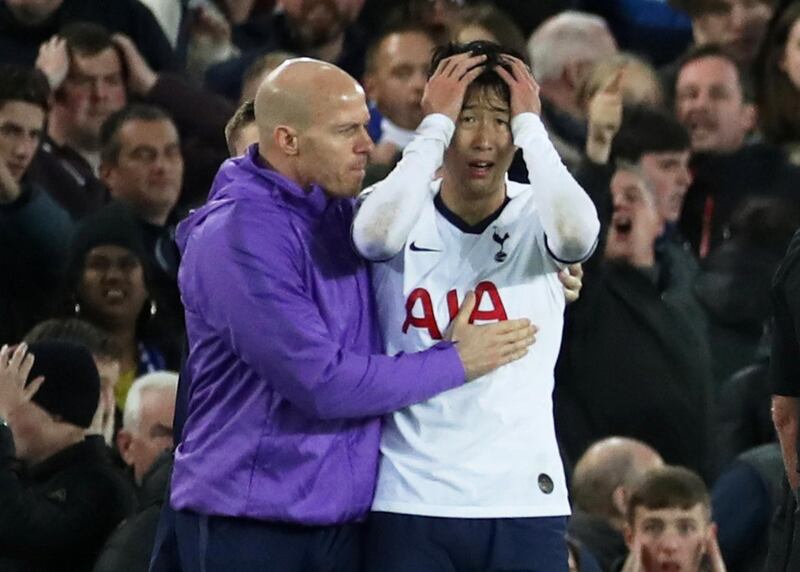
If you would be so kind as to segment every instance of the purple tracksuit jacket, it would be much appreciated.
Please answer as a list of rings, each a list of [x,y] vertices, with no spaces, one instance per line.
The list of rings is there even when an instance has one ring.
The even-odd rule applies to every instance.
[[[170,502],[175,510],[310,525],[338,524],[361,519],[371,507],[379,453],[380,415],[417,402],[464,383],[464,371],[454,347],[446,342],[419,354],[383,356],[366,264],[352,251],[350,235],[354,204],[351,200],[330,198],[319,186],[305,189],[266,167],[254,145],[245,156],[225,162],[217,176],[207,203],[179,226],[177,238],[182,255],[179,284],[186,314],[189,354],[186,369],[191,382],[184,434],[176,452]]]

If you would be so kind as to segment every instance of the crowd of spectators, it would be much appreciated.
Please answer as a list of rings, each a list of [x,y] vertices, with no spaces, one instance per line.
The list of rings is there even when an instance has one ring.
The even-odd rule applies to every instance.
[[[2,570],[145,570],[169,471],[177,374],[186,342],[177,276],[180,261],[173,234],[180,219],[204,201],[219,166],[257,141],[252,100],[262,79],[289,57],[308,56],[337,64],[362,82],[370,107],[369,133],[375,142],[365,184],[382,179],[396,164],[422,118],[422,101],[432,49],[443,41],[493,40],[523,54],[541,88],[543,121],[562,159],[594,200],[603,228],[595,256],[584,266],[583,292],[568,308],[554,400],[559,441],[571,477],[575,514],[568,530],[576,559],[612,571],[628,558],[625,532],[635,486],[648,471],[679,464],[702,478],[709,492],[697,493],[715,521],[728,571],[760,570],[766,559],[768,522],[779,503],[784,471],[770,413],[771,282],[800,219],[800,1],[763,0],[475,2],[460,0],[0,0],[0,344],[28,344],[44,387],[15,412],[8,395],[0,396],[0,414],[11,429],[0,428],[0,562]],[[509,172],[512,179],[534,179],[518,156]],[[696,491],[690,475],[659,474],[650,481],[674,478]],[[9,349],[2,358],[24,370],[24,359]]]

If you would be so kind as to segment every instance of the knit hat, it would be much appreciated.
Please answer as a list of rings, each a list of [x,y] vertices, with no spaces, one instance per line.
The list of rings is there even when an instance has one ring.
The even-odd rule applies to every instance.
[[[64,421],[85,428],[90,426],[98,405],[100,388],[99,374],[92,356],[84,346],[73,343],[60,341],[43,341],[30,344],[29,351],[35,358],[28,382],[40,376],[44,376],[45,380],[33,397],[32,401],[53,415],[60,417]]]
[[[122,247],[132,252],[140,260],[148,275],[146,250],[141,232],[135,218],[128,207],[122,203],[112,202],[84,218],[77,227],[71,243],[67,269],[67,279],[69,288],[77,284],[84,267],[86,255],[95,247],[112,245]]]

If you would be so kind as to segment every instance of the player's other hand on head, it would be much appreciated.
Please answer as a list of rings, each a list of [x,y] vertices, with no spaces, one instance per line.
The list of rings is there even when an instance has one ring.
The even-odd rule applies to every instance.
[[[566,302],[571,303],[579,299],[582,286],[583,270],[581,264],[573,264],[562,270],[558,275],[559,279],[563,286]]]
[[[539,115],[541,111],[540,88],[533,76],[529,67],[521,60],[505,53],[502,57],[504,65],[496,65],[494,69],[510,88],[510,102],[512,118],[521,113],[530,112]]]
[[[462,53],[443,59],[427,82],[421,103],[424,114],[442,113],[448,116],[455,122],[460,114],[464,97],[468,86],[484,69],[485,55],[472,56],[468,53]]]
[[[455,317],[445,332],[445,338],[454,342],[466,374],[467,382],[476,379],[506,364],[521,358],[527,354],[529,346],[535,342],[536,327],[526,319],[509,320],[490,324],[474,325],[469,323],[470,316],[475,308],[476,300],[473,292],[469,292]]]

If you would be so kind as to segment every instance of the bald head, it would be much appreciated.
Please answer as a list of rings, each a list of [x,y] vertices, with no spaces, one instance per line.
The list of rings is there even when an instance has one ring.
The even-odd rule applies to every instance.
[[[353,78],[341,69],[331,64],[308,58],[295,58],[286,61],[267,76],[258,89],[255,100],[255,117],[261,136],[262,147],[270,146],[276,128],[280,126],[290,127],[299,132],[303,131],[321,116],[330,111],[330,100],[363,97],[363,90]]]
[[[298,58],[286,61],[266,77],[258,89],[255,101],[255,117],[259,135],[259,154],[278,172],[305,188],[316,184],[330,195],[340,197],[353,197],[360,189],[372,143],[366,128],[369,118],[364,91],[355,79],[334,65],[307,58]]]
[[[640,441],[621,437],[610,437],[594,444],[586,451],[577,464],[573,475],[572,496],[576,508],[593,515],[616,520],[623,517],[619,503],[615,496],[619,496],[618,491],[628,489],[649,469],[663,465],[663,460],[653,448]]]

